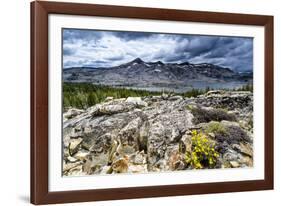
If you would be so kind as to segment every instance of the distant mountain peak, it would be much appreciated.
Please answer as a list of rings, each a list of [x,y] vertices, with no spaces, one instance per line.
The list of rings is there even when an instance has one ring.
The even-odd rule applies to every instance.
[[[155,64],[162,65],[166,65],[161,61],[157,61],[155,62],[150,62],[150,64]]]
[[[188,62],[181,62],[183,63],[179,63],[179,65],[190,65],[190,63]]]
[[[157,61],[156,63],[162,65],[163,65],[165,64],[161,61]]]
[[[132,61],[130,62],[132,63],[136,63],[140,64],[145,62],[140,58],[137,58]]]

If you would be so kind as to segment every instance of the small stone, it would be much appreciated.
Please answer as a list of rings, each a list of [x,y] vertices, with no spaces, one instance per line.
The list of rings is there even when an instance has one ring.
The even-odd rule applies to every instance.
[[[84,166],[80,165],[78,166],[73,168],[69,170],[68,175],[71,176],[81,176],[86,174],[85,172],[84,174],[82,167]]]
[[[126,100],[127,103],[131,103],[141,107],[147,107],[148,105],[146,102],[142,101],[141,97],[128,97]]]
[[[105,174],[109,174],[110,172],[111,166],[103,166],[100,171],[100,174],[105,175]]]
[[[230,164],[232,168],[237,168],[241,165],[236,161],[230,161]]]
[[[211,90],[213,91],[208,91],[206,94],[206,96],[217,95],[222,95],[224,92],[221,90]]]
[[[236,151],[239,151],[239,153],[241,149],[240,145],[236,144],[232,144],[232,148]]]
[[[253,156],[253,152],[251,147],[250,144],[246,144],[240,143],[240,152],[243,154],[247,155],[251,157]]]
[[[146,154],[145,156],[144,151],[140,151],[142,152],[138,152],[137,154],[133,155],[132,162],[135,164],[145,164],[146,162]]]
[[[74,117],[84,112],[84,110],[77,109],[73,108],[69,109],[65,114],[64,112],[63,116],[65,119],[69,119]]]
[[[69,163],[65,164],[64,162],[63,167],[63,172],[67,172],[71,169],[75,167],[76,167],[81,164],[80,162],[77,162],[73,163]]]
[[[108,102],[113,100],[114,98],[110,96],[108,97],[106,97],[105,102]]]
[[[168,95],[168,94],[163,93],[162,95],[162,99],[167,100],[169,96]]]
[[[75,162],[80,161],[75,158],[70,156],[69,156],[68,155],[67,160],[72,163]]]
[[[128,169],[128,172],[131,173],[146,173],[148,172],[147,167],[147,165],[145,164],[143,165],[130,165]]]
[[[74,132],[81,132],[82,130],[82,126],[80,124],[78,127],[77,125],[74,129]]]
[[[181,135],[179,129],[177,128],[172,128],[171,133],[170,139],[169,137],[170,142],[177,142],[181,139]]]
[[[247,167],[253,167],[253,159],[251,157],[247,156],[244,157],[239,161]]]
[[[175,162],[174,165],[174,169],[177,170],[184,170],[186,168],[187,164],[182,160],[179,160]]]
[[[85,150],[81,150],[83,151],[78,151],[74,156],[75,158],[81,160],[82,161],[86,159],[90,153],[91,152],[89,152]]]
[[[77,152],[78,150],[79,145],[81,144],[83,140],[82,138],[77,138],[79,139],[72,139],[69,144],[69,153],[71,156]]]
[[[223,160],[226,161],[234,161],[238,159],[238,153],[232,150],[228,149],[223,155]]]
[[[84,163],[82,168],[83,172],[84,172],[88,175],[90,175],[94,173],[96,169],[100,167],[100,165],[96,164],[94,164],[91,160],[87,159],[85,163]]]
[[[215,138],[215,134],[212,132],[207,134],[212,138]]]
[[[84,127],[84,133],[88,133],[92,132],[92,128],[90,127]]]
[[[192,135],[186,133],[186,134],[183,135],[181,139],[180,146],[180,148],[179,148],[183,154],[184,153],[188,152],[191,153],[192,151],[192,139],[191,141]]]
[[[253,153],[252,149],[249,144],[240,143],[239,145],[237,144],[233,144],[232,147],[233,149],[239,152],[244,155],[246,155],[250,157],[252,157]]]
[[[182,100],[184,98],[182,96],[176,95],[177,96],[173,96],[169,97],[169,100],[174,101],[178,100]]]
[[[78,133],[74,133],[70,135],[70,138],[73,139],[82,138],[83,134],[82,132],[76,132]]]

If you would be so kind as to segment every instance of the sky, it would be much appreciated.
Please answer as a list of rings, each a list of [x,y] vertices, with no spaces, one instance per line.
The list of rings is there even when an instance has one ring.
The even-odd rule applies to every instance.
[[[253,71],[253,39],[248,37],[232,37],[174,34],[149,33],[141,32],[109,31],[86,30],[76,29],[63,29],[63,68],[78,67],[110,67],[119,65],[131,61],[136,58],[140,58],[144,61],[148,62],[161,61],[165,63],[177,63],[188,62],[196,64],[199,63],[210,63],[229,68],[235,71]]]

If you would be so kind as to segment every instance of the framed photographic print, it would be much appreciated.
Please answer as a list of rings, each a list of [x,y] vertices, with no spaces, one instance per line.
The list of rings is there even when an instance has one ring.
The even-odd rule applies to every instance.
[[[177,10],[84,4],[35,1],[31,3],[31,203],[41,204],[151,197],[258,190],[273,189],[273,16],[268,16]]]

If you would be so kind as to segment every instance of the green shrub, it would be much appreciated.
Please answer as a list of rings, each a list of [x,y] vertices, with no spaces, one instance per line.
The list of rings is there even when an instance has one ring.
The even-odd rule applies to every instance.
[[[250,142],[252,141],[245,131],[240,127],[235,125],[230,125],[226,127],[226,133],[224,134],[219,134],[221,133],[216,134],[216,140],[218,143],[222,143],[226,142],[229,144],[238,144],[241,142]]]
[[[186,105],[186,109],[190,111],[195,107],[192,105]]]
[[[198,133],[196,132],[198,131],[194,130],[192,132],[192,146],[191,151],[187,151],[186,154],[185,159],[187,164],[189,164],[195,169],[209,168],[213,168],[216,164],[217,158],[219,157],[219,153],[215,150],[215,144],[211,142],[209,138],[203,133],[202,132]]]
[[[211,122],[210,122],[205,130],[206,133],[214,133],[215,135],[218,134],[227,134],[227,132],[225,126],[219,122],[213,121]]]
[[[201,123],[213,121],[220,121],[224,120],[231,121],[235,121],[237,120],[235,115],[227,113],[227,111],[223,109],[204,109],[200,107],[195,107],[191,109],[191,111],[194,116],[193,122],[196,124]]]

